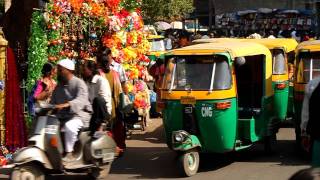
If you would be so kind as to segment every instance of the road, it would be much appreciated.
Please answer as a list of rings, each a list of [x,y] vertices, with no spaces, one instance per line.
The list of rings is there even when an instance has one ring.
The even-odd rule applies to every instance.
[[[301,169],[308,168],[308,162],[297,156],[294,150],[294,130],[291,128],[282,128],[277,135],[278,140],[274,154],[270,155],[266,155],[263,150],[263,144],[256,145],[249,149],[239,152],[220,155],[202,155],[200,161],[199,173],[192,177],[184,179],[206,179],[227,180],[231,179],[244,180],[286,180],[297,171]],[[162,127],[162,123],[160,119],[154,119],[149,122],[148,131],[143,133],[138,131],[134,132],[131,139],[127,140],[127,149],[123,157],[116,160],[113,164],[108,179],[112,180],[139,179],[176,179],[180,177],[176,167],[177,158],[176,154],[168,149],[164,140],[164,132]],[[85,180],[89,178],[85,176],[55,176],[51,179],[71,180],[75,179],[80,180]],[[0,176],[0,179],[6,179],[7,176]]]
[[[221,155],[205,155],[201,156],[199,173],[193,177],[185,179],[215,179],[220,180],[224,179],[255,180],[257,179],[262,180],[286,180],[297,171],[301,169],[308,168],[308,162],[298,157],[294,149],[294,129],[290,128],[282,128],[277,135],[278,142],[275,149],[275,153],[271,155],[266,155],[263,150],[263,144],[256,145],[249,149],[241,152],[232,153]],[[127,141],[128,148],[124,156],[114,162],[108,179],[116,180],[121,179],[175,179],[180,177],[176,167],[177,160],[175,153],[169,150],[164,142],[164,132],[161,123],[161,119],[153,120],[149,123],[148,132],[134,134],[131,139]]]

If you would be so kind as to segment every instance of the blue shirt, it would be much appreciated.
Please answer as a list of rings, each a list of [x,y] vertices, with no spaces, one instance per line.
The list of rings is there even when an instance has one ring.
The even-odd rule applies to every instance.
[[[128,79],[126,75],[125,71],[122,65],[114,61],[111,63],[110,69],[114,70],[115,71],[119,74],[121,84],[122,83],[123,83],[127,81]]]

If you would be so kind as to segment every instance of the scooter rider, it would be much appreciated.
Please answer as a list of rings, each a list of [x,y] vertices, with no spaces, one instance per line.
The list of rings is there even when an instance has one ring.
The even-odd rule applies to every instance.
[[[57,62],[58,68],[57,76],[58,80],[58,84],[53,93],[51,100],[51,104],[55,105],[57,111],[56,115],[59,119],[65,123],[63,128],[65,132],[65,148],[66,156],[62,159],[67,162],[71,162],[75,160],[75,157],[73,156],[74,146],[79,137],[77,137],[79,130],[83,127],[88,127],[91,116],[92,109],[91,105],[89,101],[88,93],[88,89],[84,81],[73,74],[75,68],[75,64],[72,60],[68,59],[63,59]]]

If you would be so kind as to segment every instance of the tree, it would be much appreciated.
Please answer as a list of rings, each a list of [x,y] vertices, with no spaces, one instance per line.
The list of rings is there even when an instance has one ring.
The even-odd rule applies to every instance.
[[[152,23],[152,22],[157,20],[164,19],[165,16],[164,16],[167,3],[167,1],[165,0],[143,0],[142,3],[142,13],[144,20],[145,18],[146,23]]]
[[[169,1],[167,6],[168,8],[168,17],[174,17],[176,19],[181,19],[185,18],[188,14],[192,13],[194,9],[193,2],[193,0],[173,0]]]
[[[143,0],[142,6],[143,18],[144,16],[146,23],[150,23],[154,22],[158,20],[180,20],[186,17],[189,13],[193,12],[194,8],[193,4],[193,0]]]

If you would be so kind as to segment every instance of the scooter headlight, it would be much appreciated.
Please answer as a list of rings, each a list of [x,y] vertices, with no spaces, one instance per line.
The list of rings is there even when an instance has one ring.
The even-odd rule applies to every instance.
[[[176,133],[174,136],[175,141],[178,142],[183,142],[185,138],[181,133]]]

